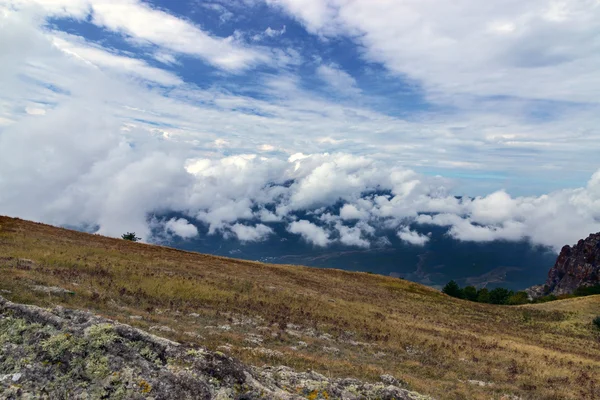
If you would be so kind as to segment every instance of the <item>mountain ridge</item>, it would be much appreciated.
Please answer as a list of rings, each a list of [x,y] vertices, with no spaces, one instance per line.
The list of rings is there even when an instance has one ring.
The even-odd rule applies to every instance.
[[[584,286],[592,286],[600,284],[600,232],[590,234],[587,238],[579,240],[574,246],[565,245],[562,249],[553,268],[549,271],[548,278],[545,285],[548,293],[558,295],[571,293],[578,288]]]

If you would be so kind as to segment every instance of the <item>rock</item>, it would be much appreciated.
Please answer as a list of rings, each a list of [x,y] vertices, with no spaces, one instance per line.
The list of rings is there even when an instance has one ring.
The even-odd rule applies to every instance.
[[[488,382],[477,380],[469,380],[466,382],[472,385],[483,387],[489,386],[493,386],[494,385],[493,382]]]
[[[254,370],[257,375],[259,380],[268,388],[277,387],[291,387],[299,389],[300,398],[339,399],[344,399],[351,400],[358,399],[415,400],[419,399],[426,400],[431,398],[420,395],[397,386],[384,383],[368,384],[355,379],[346,378],[342,379],[333,378],[331,379],[312,371],[302,373],[296,372],[287,367],[280,366],[278,367],[266,367]]]
[[[264,340],[262,336],[257,334],[255,334],[249,333],[245,339],[246,342],[251,343],[256,345],[260,345],[262,344]]]
[[[154,330],[167,333],[172,333],[176,332],[175,330],[167,326],[162,325],[158,325],[156,326],[152,326],[148,329],[152,331]]]
[[[196,339],[204,339],[200,334],[193,332],[189,331],[185,331],[187,332],[184,332],[184,335],[192,337]]]
[[[386,375],[381,375],[380,378],[383,383],[387,385],[400,386],[401,386],[399,382],[396,378],[391,375],[384,374]]]
[[[321,348],[325,353],[334,354],[340,353],[340,349],[335,347],[331,347],[325,346]]]
[[[570,293],[581,286],[591,286],[600,284],[600,232],[589,236],[585,239],[580,240],[575,246],[564,246],[561,251],[553,268],[549,271],[548,278],[546,282],[546,294],[553,294],[557,295]]]
[[[543,285],[535,285],[524,290],[527,294],[529,302],[545,295],[545,286]]]
[[[61,295],[62,294],[75,295],[75,292],[59,287],[51,286],[35,285],[30,288],[34,291],[52,294],[57,294]]]
[[[424,400],[428,398],[399,387],[396,378],[385,376],[380,383],[370,384],[354,379],[331,379],[314,371],[297,372],[288,367],[260,367],[248,366],[222,353],[185,345],[153,335],[128,325],[119,323],[85,312],[66,309],[60,307],[50,310],[9,302],[0,296],[0,359],[29,359],[25,369],[19,369],[18,364],[0,364],[0,398],[62,398],[66,392],[70,398],[185,399],[278,399],[299,400],[307,397],[321,399],[371,399]],[[248,348],[258,354],[280,359],[284,353],[264,348]]]

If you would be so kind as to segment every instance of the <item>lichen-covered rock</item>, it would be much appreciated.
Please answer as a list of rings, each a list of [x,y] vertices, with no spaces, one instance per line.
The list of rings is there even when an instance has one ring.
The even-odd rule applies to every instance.
[[[554,266],[549,272],[548,278],[546,282],[547,292],[557,295],[570,293],[581,286],[590,285],[596,285],[600,284],[600,233],[592,234],[587,238],[580,240],[575,246],[564,246],[561,251]]]
[[[429,397],[420,395],[397,386],[400,384],[398,380],[389,375],[382,376],[382,382],[372,384],[349,378],[328,378],[316,372],[312,371],[299,373],[285,366],[253,368],[255,376],[268,388],[283,388],[296,393],[302,398],[321,399],[342,399],[346,400],[359,399],[403,400],[430,399]]]
[[[371,384],[352,379],[329,379],[313,371],[298,373],[286,367],[250,367],[224,354],[186,346],[92,314],[58,307],[52,310],[12,303],[0,297],[0,399],[48,399],[63,398],[86,399],[276,399],[384,399],[411,400],[428,398],[399,387],[399,381],[390,376],[383,376],[380,383]]]

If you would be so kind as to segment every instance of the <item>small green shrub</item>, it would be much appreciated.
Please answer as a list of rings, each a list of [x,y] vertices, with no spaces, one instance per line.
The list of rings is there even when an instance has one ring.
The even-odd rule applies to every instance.
[[[121,236],[122,238],[122,239],[135,242],[136,242],[142,239],[141,238],[136,236],[135,232],[127,232]]]
[[[596,328],[600,329],[600,316],[598,316],[592,320],[593,324],[597,327]]]
[[[518,305],[525,304],[529,303],[529,299],[527,293],[523,291],[520,291],[515,293],[508,297],[507,302],[507,304],[512,305]]]
[[[593,286],[581,286],[572,293],[576,296],[588,296],[593,295],[600,294],[600,285],[597,285]]]

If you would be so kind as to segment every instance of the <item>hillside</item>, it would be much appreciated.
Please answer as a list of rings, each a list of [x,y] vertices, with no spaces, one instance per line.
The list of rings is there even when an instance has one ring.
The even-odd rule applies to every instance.
[[[299,371],[312,369],[328,377],[350,377],[376,382],[386,373],[401,380],[411,390],[440,399],[591,399],[600,397],[600,336],[592,327],[591,319],[600,313],[600,298],[596,296],[518,307],[496,306],[468,302],[448,297],[433,289],[397,278],[327,269],[265,264],[204,255],[87,234],[0,216],[0,295],[13,302],[87,310],[178,342],[201,346],[233,356],[250,365],[284,365]]]

